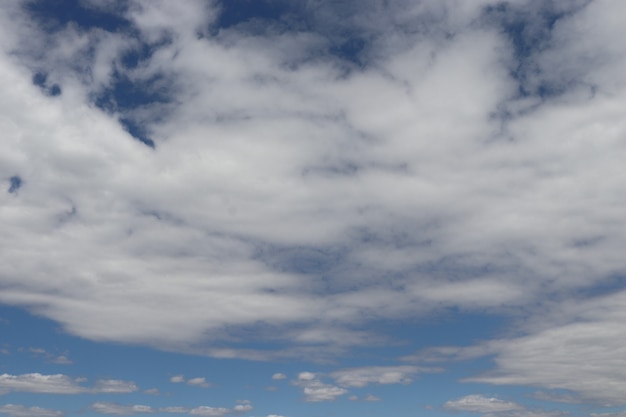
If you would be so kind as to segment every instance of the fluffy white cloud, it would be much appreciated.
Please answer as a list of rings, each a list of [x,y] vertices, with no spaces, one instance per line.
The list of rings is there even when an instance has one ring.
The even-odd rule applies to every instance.
[[[275,380],[282,380],[287,378],[287,376],[285,374],[281,373],[276,373],[272,375],[272,379]]]
[[[29,374],[16,375],[4,374],[0,375],[0,393],[15,392],[25,392],[55,394],[103,393],[130,393],[138,390],[138,388],[132,381],[112,380],[98,380],[93,387],[87,387],[80,384],[84,379],[70,377],[62,374],[46,375],[38,373],[31,373]]]
[[[0,406],[0,414],[5,414],[11,417],[59,417],[63,415],[63,412],[54,410],[47,409],[39,407],[26,407],[22,405],[9,404],[5,404]]]
[[[292,382],[293,384],[302,388],[304,395],[304,400],[308,402],[316,402],[333,401],[348,392],[347,390],[341,387],[324,383],[316,374],[309,372],[302,372],[298,375],[298,379]]]

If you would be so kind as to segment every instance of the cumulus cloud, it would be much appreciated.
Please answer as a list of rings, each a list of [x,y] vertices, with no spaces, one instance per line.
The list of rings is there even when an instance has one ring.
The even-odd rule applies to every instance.
[[[309,372],[301,372],[298,376],[297,380],[292,381],[292,384],[302,388],[304,396],[304,400],[308,402],[316,402],[333,401],[348,392],[346,389],[335,385],[324,383],[316,374]]]
[[[287,378],[287,376],[285,374],[281,373],[276,373],[272,375],[272,379],[275,380],[282,380]]]
[[[129,393],[137,391],[138,387],[132,381],[114,380],[98,380],[93,387],[87,387],[80,384],[85,380],[78,378],[72,378],[66,375],[60,374],[46,375],[38,373],[33,373],[18,375],[5,374],[0,375],[0,393],[17,392],[25,392],[55,394],[69,394],[92,393],[96,394],[105,393]]]

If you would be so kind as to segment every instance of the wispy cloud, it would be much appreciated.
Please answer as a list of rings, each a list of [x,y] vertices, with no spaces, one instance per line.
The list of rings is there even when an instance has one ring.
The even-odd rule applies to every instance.
[[[0,375],[0,393],[19,392],[44,393],[47,394],[70,394],[91,393],[95,394],[108,393],[129,393],[137,391],[138,387],[132,382],[128,381],[103,379],[97,381],[93,387],[87,387],[80,384],[85,380],[78,378],[72,378],[63,374],[44,375],[46,374],[35,373],[16,375],[4,374]]]
[[[240,401],[232,408],[204,406],[200,406],[193,408],[177,406],[163,407],[157,408],[145,405],[122,405],[114,403],[104,402],[99,402],[92,404],[91,409],[100,414],[117,415],[130,415],[160,413],[185,414],[194,416],[215,417],[241,413],[254,410],[252,404],[248,401]]]
[[[52,410],[39,407],[28,407],[21,405],[10,404],[0,405],[0,414],[5,414],[11,417],[61,417],[64,413],[60,411]]]

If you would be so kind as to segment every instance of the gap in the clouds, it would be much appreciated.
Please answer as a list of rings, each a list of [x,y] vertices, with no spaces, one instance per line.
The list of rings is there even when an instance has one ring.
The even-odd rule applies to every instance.
[[[8,193],[14,194],[18,193],[17,192],[21,187],[23,183],[23,181],[21,177],[16,175],[9,178],[9,184]]]
[[[295,12],[301,11],[302,7],[298,4],[299,2],[280,0],[223,0],[219,2],[220,13],[215,24],[218,29],[223,28],[225,29],[254,21],[263,20],[267,23],[272,22],[281,22],[286,23],[287,16]]]
[[[153,149],[156,147],[154,141],[148,137],[146,128],[137,123],[131,119],[127,118],[121,118],[119,121],[126,131],[134,138],[140,142]]]
[[[559,21],[572,15],[586,6],[591,0],[577,0],[566,6],[550,2],[541,3],[537,2],[534,7],[528,7],[525,3],[520,6],[506,2],[485,6],[483,13],[483,19],[489,25],[496,25],[507,38],[512,49],[513,63],[510,71],[512,78],[518,81],[518,93],[520,97],[536,96],[545,99],[563,94],[569,86],[558,85],[541,79],[541,69],[536,60],[539,55],[551,46],[553,30]]]
[[[220,12],[212,30],[213,34],[217,34],[222,29],[233,29],[245,34],[256,36],[273,35],[286,32],[315,34],[327,41],[326,47],[317,51],[309,58],[314,59],[323,58],[329,55],[340,59],[345,62],[360,67],[364,67],[363,53],[369,44],[369,37],[363,29],[351,26],[333,14],[342,6],[319,4],[314,5],[306,2],[279,0],[229,0],[220,2]],[[333,19],[326,18],[333,15]]]
[[[111,83],[109,87],[104,89],[93,99],[96,106],[109,113],[121,113],[120,123],[131,136],[151,148],[155,148],[155,143],[149,136],[149,130],[146,125],[150,121],[140,120],[132,114],[137,110],[170,103],[172,85],[171,80],[162,75],[157,75],[145,80],[132,80],[127,75],[115,70],[111,78]]]
[[[33,84],[39,87],[45,95],[54,97],[58,96],[62,94],[62,90],[58,84],[54,84],[50,85],[48,81],[48,74],[42,72],[38,72],[33,75],[32,80]]]
[[[626,287],[626,274],[622,273],[616,273],[608,276],[601,280],[599,279],[594,280],[592,286],[578,289],[577,295],[585,299],[589,299],[597,297],[609,296],[619,291],[623,291]]]
[[[121,57],[120,62],[125,69],[135,69],[142,63],[150,59],[156,51],[163,47],[170,45],[172,41],[171,36],[166,35],[157,41],[152,43],[147,43],[143,42],[136,47],[128,49]]]
[[[115,14],[100,8],[86,7],[85,1],[77,0],[30,0],[23,5],[25,9],[44,31],[51,32],[55,32],[64,28],[69,24],[74,24],[83,29],[98,28],[112,32],[131,28],[131,23],[121,15],[127,6],[127,2],[119,2],[116,10],[122,13]]]

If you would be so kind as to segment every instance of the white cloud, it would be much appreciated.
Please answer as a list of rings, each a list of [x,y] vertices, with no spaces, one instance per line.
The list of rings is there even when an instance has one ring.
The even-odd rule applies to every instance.
[[[175,383],[180,383],[185,382],[184,376],[182,375],[177,375],[170,377],[170,382]]]
[[[156,412],[152,407],[143,405],[121,405],[112,403],[100,402],[92,404],[91,408],[96,412],[101,414],[120,415],[130,415],[150,413]]]
[[[272,379],[275,380],[282,380],[287,378],[287,376],[285,374],[281,373],[276,373],[272,375]]]
[[[292,382],[292,384],[301,387],[305,396],[304,400],[308,402],[315,402],[334,401],[339,397],[349,392],[344,388],[322,382],[316,374],[309,372],[302,372],[298,374],[298,379]]]
[[[205,377],[196,377],[188,380],[185,382],[189,385],[203,387],[209,387],[210,383],[207,382]]]
[[[133,382],[118,380],[98,380],[93,387],[86,387],[80,384],[85,380],[80,378],[73,379],[66,375],[61,374],[47,375],[36,373],[17,375],[5,374],[0,375],[0,393],[15,392],[25,392],[55,394],[106,393],[130,393],[138,390],[138,388]]]
[[[506,401],[491,397],[491,398],[480,395],[469,395],[458,399],[449,401],[444,404],[445,409],[453,411],[466,411],[480,413],[497,413],[507,411],[512,411],[523,410],[523,407],[516,403]]]
[[[334,372],[330,374],[337,384],[346,387],[364,387],[371,383],[382,384],[407,384],[412,382],[414,375],[423,370],[415,366],[406,366],[377,366],[345,369]]]
[[[217,417],[232,414],[236,414],[253,410],[253,407],[250,401],[244,400],[238,402],[232,409],[221,407],[200,406],[194,408],[190,408],[178,406],[173,406],[157,408],[145,405],[122,405],[114,403],[98,402],[92,404],[91,408],[95,411],[101,414],[118,415],[135,415],[140,414],[163,413],[184,414],[208,417]]]
[[[0,406],[0,414],[5,414],[11,417],[59,417],[63,415],[63,412],[54,410],[47,409],[39,407],[26,407],[22,405],[6,404]]]
[[[231,409],[219,407],[199,406],[190,410],[189,414],[193,415],[209,417],[220,416],[226,415],[231,413]]]
[[[95,385],[95,387],[91,390],[96,393],[129,393],[137,391],[138,389],[134,382],[128,381],[119,380],[111,379],[105,380],[98,380]]]
[[[552,389],[566,389],[577,393],[582,400],[599,402],[608,405],[625,405],[626,387],[621,365],[626,355],[626,348],[622,341],[626,339],[626,330],[623,325],[626,318],[626,291],[621,291],[616,293],[587,300],[573,300],[562,303],[553,311],[544,313],[541,320],[531,323],[526,336],[517,338],[497,340],[488,343],[491,353],[495,355],[496,369],[491,373],[471,378],[467,380],[497,384],[511,384],[534,385]]]

